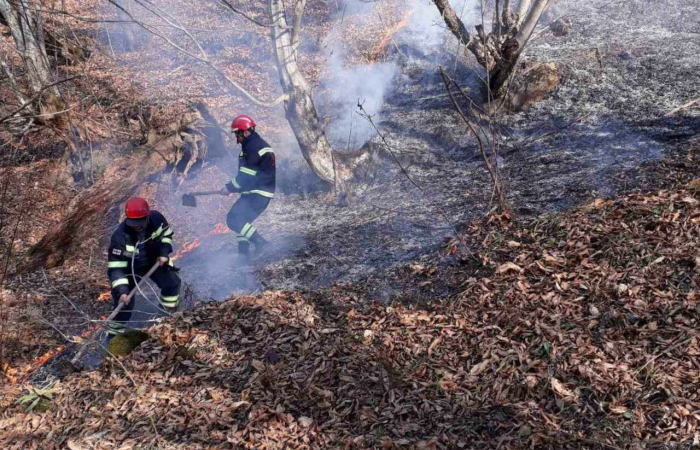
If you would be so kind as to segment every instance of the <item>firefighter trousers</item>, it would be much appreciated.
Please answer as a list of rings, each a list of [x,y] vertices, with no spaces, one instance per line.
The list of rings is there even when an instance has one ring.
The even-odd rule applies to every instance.
[[[254,244],[261,238],[253,223],[266,209],[269,205],[270,199],[254,193],[249,194],[242,194],[232,207],[227,215],[226,221],[229,228],[237,234],[239,253],[247,255],[249,251],[250,243]]]
[[[171,309],[176,309],[180,301],[180,291],[181,281],[177,269],[168,265],[160,267],[149,277],[161,290],[159,298],[161,307]],[[126,324],[131,318],[135,303],[136,295],[131,300],[117,315],[114,320],[108,324],[108,333],[112,335],[121,334],[126,328]],[[147,273],[151,266],[148,266],[135,271],[138,280]],[[136,285],[132,275],[128,275],[130,292]],[[119,303],[119,297],[112,296],[115,309]],[[141,290],[147,294],[150,289],[142,285]]]

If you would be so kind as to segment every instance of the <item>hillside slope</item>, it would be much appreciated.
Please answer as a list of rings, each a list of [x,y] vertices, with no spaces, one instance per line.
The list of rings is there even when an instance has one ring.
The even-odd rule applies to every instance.
[[[396,299],[390,306],[364,297],[370,283],[337,285],[311,292],[269,292],[257,297],[235,298],[188,312],[154,327],[151,340],[119,363],[105,364],[99,371],[70,376],[57,386],[59,394],[48,413],[28,413],[4,400],[0,436],[5,448],[156,448],[163,449],[256,448],[532,448],[679,448],[699,443],[696,428],[700,419],[698,327],[700,312],[700,182],[694,188],[625,196],[609,201],[599,200],[573,211],[524,223],[510,223],[506,218],[471,224],[463,238],[483,244],[476,267],[469,261],[446,265],[457,244],[449,242],[443,250],[394,273],[421,288],[419,298]],[[440,300],[430,294],[444,283],[455,287],[459,294]],[[490,276],[473,276],[477,266]]]

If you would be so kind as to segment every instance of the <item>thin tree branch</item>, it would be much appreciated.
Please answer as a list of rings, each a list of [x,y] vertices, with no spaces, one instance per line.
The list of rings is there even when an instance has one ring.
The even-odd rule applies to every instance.
[[[0,66],[1,64],[5,73],[8,78],[9,82],[11,88],[15,94],[20,104],[26,103],[26,100],[23,95],[17,84],[16,80],[12,72],[8,66],[3,57],[3,59],[0,59]]]
[[[503,192],[497,167],[494,167],[490,157],[486,153],[482,139],[479,133],[463,112],[452,92],[450,85],[451,84],[457,85],[457,83],[448,76],[442,67],[441,67],[440,71],[448,93],[452,101],[460,116],[468,127],[477,140],[479,148],[497,193],[499,200],[499,208],[502,212],[505,208],[505,197]]]
[[[205,64],[209,67],[252,102],[258,106],[265,107],[273,107],[288,99],[288,95],[284,94],[271,102],[265,102],[255,97],[239,84],[229,77],[209,60],[207,56],[201,57],[190,52],[174,42],[166,36],[161,33],[152,26],[135,19],[132,14],[115,2],[115,0],[108,1],[125,13],[129,17],[140,27],[146,31],[160,38],[172,47],[184,54],[192,58]]]
[[[483,47],[469,32],[450,4],[448,0],[432,0],[440,12],[446,25],[465,47],[467,47],[479,60],[483,51]]]
[[[430,196],[423,189],[408,173],[395,154],[383,135],[377,127],[371,117],[366,111],[361,103],[358,102],[358,107],[361,112],[361,116],[370,123],[384,144],[386,148],[404,175],[409,181],[413,185],[418,189],[425,199],[429,201],[448,224],[451,228],[456,238],[461,244],[464,252],[468,255],[474,258],[476,257],[471,252],[444,209]]]
[[[226,0],[218,0],[223,4],[237,14],[238,14],[255,24],[262,27],[269,28],[279,27],[283,29],[290,29],[293,27],[279,25],[279,22],[276,22],[269,24],[264,23],[257,20],[252,17],[244,12],[236,8]]]
[[[520,0],[516,14],[518,16],[517,18],[516,27],[520,27],[524,21],[530,8],[532,0]]]
[[[301,25],[304,12],[306,4],[306,0],[297,0],[294,9],[294,18],[293,25],[291,33],[291,41],[293,49],[292,51],[295,53],[299,45],[301,32]]]
[[[519,45],[518,50],[518,54],[522,53],[543,13],[550,4],[551,0],[537,0],[527,16],[520,29],[514,39],[516,40]]]
[[[42,87],[40,91],[28,101],[17,109],[12,112],[4,117],[0,118],[0,124],[10,119],[15,115],[27,107],[39,98],[40,98],[45,90],[63,83],[74,79],[83,77],[85,75],[82,74],[64,79]],[[34,117],[38,117],[49,116],[58,113],[53,113],[37,116],[31,116]],[[67,110],[60,112],[65,112],[69,110]]]

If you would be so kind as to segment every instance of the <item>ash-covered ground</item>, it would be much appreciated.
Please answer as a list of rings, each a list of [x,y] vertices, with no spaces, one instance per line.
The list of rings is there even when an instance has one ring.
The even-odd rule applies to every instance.
[[[376,120],[384,139],[401,160],[412,180],[423,188],[421,193],[396,164],[381,162],[365,185],[353,189],[348,206],[342,207],[303,181],[304,175],[281,174],[286,179],[277,198],[255,225],[274,245],[274,251],[250,266],[237,262],[233,234],[208,234],[223,218],[234,198],[213,198],[202,201],[197,212],[177,206],[179,200],[169,192],[161,192],[162,209],[179,230],[178,243],[189,242],[198,237],[202,244],[179,259],[183,277],[201,296],[219,299],[260,289],[309,289],[344,281],[365,281],[371,300],[390,300],[392,295],[416,288],[402,285],[396,268],[418,260],[439,247],[444,238],[453,235],[452,225],[485,215],[493,203],[489,178],[474,142],[448,99],[437,69],[442,65],[466,87],[476,91],[478,72],[465,57],[456,58],[456,44],[420,50],[412,43],[410,27],[395,37],[395,45],[389,49],[397,70]],[[550,30],[539,27],[523,58],[557,63],[563,80],[553,96],[522,113],[499,117],[502,164],[509,204],[518,215],[531,215],[559,211],[594,198],[612,196],[619,192],[657,188],[653,167],[672,161],[689,165],[697,164],[684,156],[688,141],[700,128],[700,109],[696,106],[665,117],[672,110],[700,96],[700,20],[697,7],[686,1],[634,1],[614,3],[602,1],[560,3],[550,16],[567,16],[573,24],[569,36],[555,38]],[[183,185],[178,193],[224,183],[228,175],[214,167],[197,181]],[[371,144],[383,147],[383,138],[376,135]],[[279,151],[285,142],[271,142]]]

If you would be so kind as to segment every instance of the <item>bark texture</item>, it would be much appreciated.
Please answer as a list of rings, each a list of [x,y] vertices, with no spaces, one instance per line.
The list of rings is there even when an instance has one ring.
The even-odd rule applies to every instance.
[[[283,0],[270,0],[270,10],[272,22],[276,25],[271,28],[271,33],[275,56],[282,89],[289,96],[284,102],[286,117],[298,141],[302,154],[314,172],[326,182],[333,183],[336,177],[334,167],[333,150],[325,135],[322,121],[319,119],[313,99],[313,95],[311,87],[299,69],[297,59],[297,51],[299,44],[299,34],[301,30],[301,20],[306,2],[302,0],[297,1],[294,8],[294,27],[289,27],[286,18]]]
[[[478,39],[470,34],[451,6],[449,0],[432,0],[440,11],[447,26],[465,47],[465,51],[474,55],[478,62],[488,71],[488,88],[485,96],[498,97],[502,94],[511,76],[520,56],[525,48],[541,16],[552,2],[551,0],[520,0],[516,14],[512,10],[512,2],[507,0],[496,0],[496,10],[493,28],[487,35],[482,25],[477,26]]]
[[[9,28],[17,50],[21,56],[31,88],[35,94],[41,93],[45,86],[53,84],[48,56],[46,51],[45,36],[41,6],[40,2],[31,3],[27,0],[0,0],[0,14]],[[55,114],[63,109],[63,105],[58,88],[54,87],[43,92],[40,110],[43,121],[53,118]]]

